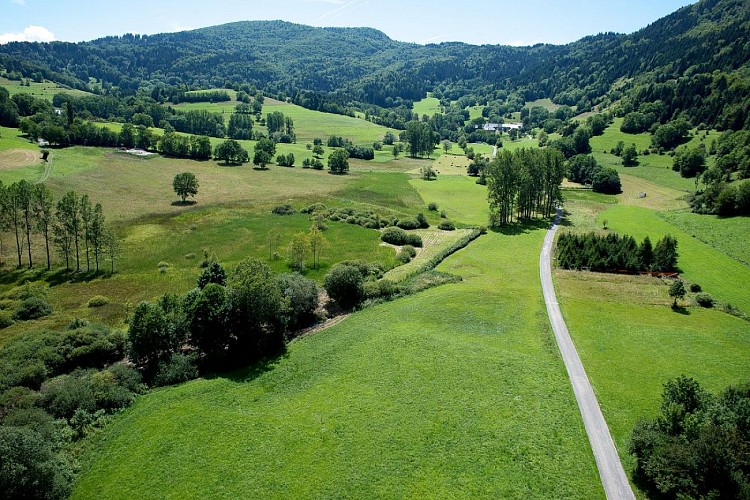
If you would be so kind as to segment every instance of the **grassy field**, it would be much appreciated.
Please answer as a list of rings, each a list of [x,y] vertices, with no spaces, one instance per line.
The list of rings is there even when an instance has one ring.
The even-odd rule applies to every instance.
[[[441,108],[439,103],[439,99],[433,97],[429,96],[417,102],[414,102],[413,107],[413,113],[419,114],[420,119],[423,115],[432,116],[441,112]]]
[[[62,93],[77,96],[92,95],[88,92],[64,87],[52,82],[42,82],[44,83],[30,82],[30,86],[21,85],[22,81],[13,80],[9,80],[0,76],[0,86],[6,88],[9,92],[11,96],[21,93],[26,93],[38,98],[46,99],[51,101],[55,94]]]
[[[634,462],[627,452],[627,444],[634,424],[640,419],[654,417],[658,411],[663,384],[669,379],[682,375],[694,377],[707,389],[716,392],[731,384],[746,382],[750,377],[750,324],[719,311],[690,306],[688,315],[671,311],[667,290],[668,284],[656,278],[619,276],[600,273],[573,272],[557,270],[555,276],[557,291],[567,325],[597,394],[602,409],[627,470],[631,470]]]
[[[696,214],[685,211],[673,212],[659,213],[660,217],[672,225],[677,227],[697,239],[719,250],[747,266],[750,266],[750,248],[747,244],[747,236],[750,232],[750,218],[744,217],[724,217]]]
[[[237,497],[252,493],[264,497],[442,497],[468,496],[546,498],[604,498],[594,463],[570,387],[548,326],[538,288],[536,263],[544,231],[534,230],[514,237],[490,233],[449,259],[438,269],[463,275],[465,282],[446,286],[360,312],[328,330],[293,343],[285,357],[262,369],[190,383],[145,395],[99,436],[84,459],[84,468],[74,492],[73,498],[130,498],[136,495]]]
[[[546,98],[544,99],[539,99],[532,101],[527,101],[524,107],[531,109],[531,108],[536,107],[541,107],[551,112],[553,112],[557,109],[561,107],[560,105],[553,103],[551,99]]]
[[[476,179],[465,176],[454,176],[439,176],[437,181],[426,181],[419,179],[412,179],[410,183],[427,203],[434,202],[438,203],[440,210],[444,210],[448,218],[455,221],[475,225],[487,225],[489,217],[489,210],[486,195],[486,186],[476,185]]]
[[[638,241],[647,235],[654,241],[669,233],[678,240],[678,266],[684,279],[701,285],[705,291],[724,303],[729,303],[750,314],[750,297],[747,293],[747,283],[750,283],[750,267],[743,265],[722,252],[702,242],[660,218],[655,211],[631,206],[614,206],[599,214],[598,219],[599,224],[606,218],[610,228],[616,232],[633,235]]]
[[[432,258],[436,255],[443,249],[453,244],[471,233],[471,229],[459,229],[452,231],[443,231],[434,227],[427,229],[420,229],[413,231],[422,238],[423,244],[422,248],[417,248],[417,254],[409,263],[394,268],[387,272],[384,277],[397,282],[405,278],[416,269],[417,269],[426,261]],[[395,253],[395,246],[391,251]]]

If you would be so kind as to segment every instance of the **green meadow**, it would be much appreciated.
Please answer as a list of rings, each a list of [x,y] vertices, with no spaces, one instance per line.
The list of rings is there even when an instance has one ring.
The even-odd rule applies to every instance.
[[[140,495],[237,497],[249,492],[263,497],[377,496],[418,497],[472,496],[542,498],[604,497],[573,395],[550,331],[538,289],[536,262],[545,230],[533,229],[519,236],[488,234],[444,262],[437,270],[460,275],[465,281],[367,309],[320,333],[291,343],[287,355],[268,365],[153,392],[141,398],[91,444],[73,498],[127,498]]]

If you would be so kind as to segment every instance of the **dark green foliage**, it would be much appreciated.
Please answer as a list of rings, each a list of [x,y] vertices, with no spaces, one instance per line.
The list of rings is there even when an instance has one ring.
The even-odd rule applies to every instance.
[[[279,166],[293,167],[295,162],[295,157],[293,153],[289,153],[288,155],[279,154],[276,159]]]
[[[677,299],[683,299],[686,294],[686,290],[683,281],[678,279],[673,282],[670,286],[668,292],[669,296],[674,298],[674,301],[672,307],[675,308],[677,307]]]
[[[387,243],[399,246],[406,245],[411,245],[417,247],[422,247],[422,238],[418,235],[409,233],[398,227],[387,227],[381,235],[381,240]]]
[[[238,362],[249,362],[277,353],[284,349],[285,341],[283,326],[283,301],[281,288],[275,275],[266,264],[256,259],[245,259],[229,274],[227,282],[230,294],[231,310],[230,317],[232,330],[237,342],[235,353]]]
[[[201,91],[183,92],[175,94],[171,99],[174,104],[178,104],[181,102],[188,102],[192,103],[203,102],[223,102],[230,101],[231,98],[228,92],[223,90],[213,90],[209,91]]]
[[[73,473],[68,461],[55,450],[53,443],[46,439],[37,431],[24,427],[0,426],[0,490],[5,498],[19,498],[60,499],[67,498],[70,492]]]
[[[691,200],[691,205],[694,212],[723,215],[725,216],[750,215],[750,180],[745,179],[741,181],[735,181],[730,183],[724,182],[716,182],[709,185],[704,191],[696,193]],[[705,172],[703,177],[704,179],[713,169]]]
[[[295,213],[296,213],[296,209],[289,204],[285,204],[283,205],[279,205],[275,207],[272,209],[272,213],[276,214],[277,215],[291,215]]]
[[[5,344],[0,352],[0,390],[14,386],[21,385],[37,389],[49,377],[65,373],[77,368],[101,367],[123,358],[125,347],[125,339],[122,331],[110,329],[101,325],[88,325],[83,327],[61,331],[35,331],[12,339]]]
[[[288,329],[295,330],[308,325],[315,319],[315,312],[318,307],[318,289],[315,281],[306,278],[299,274],[295,273],[293,274],[283,274],[278,277],[284,303],[284,312]]]
[[[421,229],[425,229],[430,227],[430,225],[423,213],[418,213],[416,217],[416,221],[418,222],[420,230]]]
[[[108,371],[78,370],[70,374],[66,374],[50,379],[43,384],[40,390],[40,403],[53,417],[69,419],[80,409],[93,414],[97,410],[111,411],[129,406],[133,400],[134,394],[124,387],[120,386],[112,373]]]
[[[487,171],[488,193],[492,225],[501,226],[511,223],[515,214],[516,219],[527,219],[535,216],[550,217],[555,207],[562,199],[560,187],[565,171],[563,157],[557,150],[548,148],[539,150],[522,148],[511,152],[503,149],[491,163]]]
[[[676,264],[676,241],[669,236],[657,242],[657,246],[665,249],[670,248],[673,242],[675,247],[674,261],[670,261],[672,265],[665,261],[659,261],[658,265],[663,267],[657,267],[656,260],[652,255],[650,239],[646,238],[640,247],[632,236],[621,236],[615,233],[610,233],[604,236],[593,233],[581,234],[569,233],[561,233],[557,240],[556,261],[559,267],[567,269],[588,269],[599,272],[632,272],[656,270],[661,271],[673,271]]]
[[[197,281],[198,288],[202,289],[210,283],[219,284],[217,285],[226,286],[226,272],[222,266],[217,262],[212,262],[209,266],[202,271]]]
[[[429,124],[425,122],[415,121],[411,121],[406,124],[406,129],[404,139],[408,144],[408,150],[411,157],[429,157],[439,141],[439,134],[435,134]]]
[[[324,278],[323,285],[330,299],[341,308],[345,310],[350,310],[359,305],[365,297],[364,284],[365,277],[358,267],[341,263],[333,266]]]
[[[214,157],[216,160],[223,161],[227,164],[242,164],[249,161],[249,153],[234,139],[228,139],[216,146],[214,150]]]
[[[622,192],[621,183],[618,172],[611,168],[602,168],[594,175],[592,183],[592,191],[607,194],[618,194]]]
[[[671,235],[667,235],[657,242],[654,248],[653,268],[658,271],[669,272],[675,270],[678,256],[677,249],[677,241]]]
[[[165,361],[177,347],[179,340],[175,334],[174,328],[162,307],[157,304],[142,302],[135,307],[130,324],[128,335],[128,358],[147,374],[153,374],[160,362]]]
[[[577,155],[570,158],[567,162],[567,176],[570,181],[582,184],[592,184],[595,175],[601,170],[601,166],[596,161],[592,155]]]
[[[442,221],[441,221],[438,227],[440,230],[451,231],[455,230],[456,228],[455,224],[452,221],[446,220]]]
[[[717,396],[706,393],[694,379],[682,376],[665,383],[660,411],[655,420],[639,422],[633,430],[629,447],[636,460],[635,476],[637,481],[650,495],[668,498],[746,498],[750,488],[750,461],[746,452],[750,444],[750,386],[730,387]]]
[[[417,255],[417,252],[414,246],[410,245],[404,245],[398,253],[397,255],[397,259],[404,263],[407,263],[411,261],[411,259]]]
[[[409,218],[405,219],[401,219],[396,223],[397,227],[405,230],[409,230],[420,229],[421,225],[420,221],[415,218]]]
[[[248,140],[252,139],[253,133],[252,135],[253,122],[249,114],[243,113],[234,113],[230,115],[227,131],[227,134],[230,139],[241,140]]]
[[[622,151],[622,162],[623,166],[628,167],[638,166],[638,153],[635,144],[631,144],[630,146],[625,147]]]
[[[15,322],[12,317],[11,313],[7,311],[0,311],[0,329],[8,328],[9,327],[16,323]]]
[[[687,140],[687,136],[690,129],[690,125],[685,120],[679,119],[660,126],[656,129],[652,138],[652,145],[656,148],[663,148],[667,150],[672,149]]]
[[[198,370],[195,356],[179,353],[172,353],[169,358],[159,363],[158,370],[154,378],[153,384],[157,387],[182,383],[194,379],[198,377]]]
[[[714,306],[714,299],[707,293],[700,292],[695,295],[695,299],[698,304],[702,307],[706,308],[710,308]]]
[[[197,194],[199,185],[198,181],[194,174],[190,172],[184,172],[182,173],[176,174],[173,180],[173,188],[176,194],[180,197],[182,202],[184,203],[188,197],[193,197]]]
[[[189,341],[204,357],[204,363],[208,366],[220,366],[232,342],[231,333],[228,322],[228,317],[230,310],[229,297],[222,283],[210,282],[201,287],[200,295],[191,300],[189,298],[186,313],[189,332]]]
[[[40,297],[29,297],[21,302],[19,306],[13,314],[13,320],[32,320],[47,316],[52,313],[52,306]]]
[[[336,174],[346,174],[349,170],[349,164],[348,160],[349,156],[347,151],[343,149],[336,149],[329,155],[328,162],[328,167],[330,172]]]
[[[657,118],[652,114],[646,114],[638,112],[632,112],[627,114],[624,118],[620,128],[621,132],[632,134],[637,134],[645,132],[653,125]]]
[[[701,148],[691,148],[693,149],[682,150],[678,151],[673,160],[673,170],[679,171],[682,177],[690,178],[699,176],[706,170],[706,161],[705,150]]]

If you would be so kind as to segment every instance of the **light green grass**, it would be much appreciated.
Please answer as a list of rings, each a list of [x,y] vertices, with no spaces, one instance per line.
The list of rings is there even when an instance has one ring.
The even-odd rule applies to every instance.
[[[359,118],[310,110],[293,104],[265,98],[262,113],[264,117],[269,113],[280,110],[284,115],[292,118],[294,122],[294,130],[297,137],[297,142],[304,148],[305,144],[316,138],[321,138],[324,142],[331,135],[341,136],[350,139],[357,145],[370,146],[377,141],[381,141],[386,131],[390,130],[398,136],[398,131],[381,126]],[[184,110],[204,110],[223,113],[226,123],[237,104],[234,100],[220,103],[187,103],[176,105],[175,109]],[[258,129],[265,132],[265,128],[255,124]]]
[[[421,179],[413,179],[409,182],[419,193],[426,203],[437,202],[440,209],[445,211],[448,218],[454,221],[474,225],[487,225],[489,218],[489,208],[486,195],[487,191],[486,186],[476,184],[476,177],[447,175],[438,177],[437,181],[425,181]]]
[[[436,227],[432,227],[428,229],[418,229],[411,232],[420,236],[423,242],[423,246],[417,249],[417,255],[408,263],[394,268],[387,272],[384,277],[397,282],[405,278],[416,269],[420,268],[424,262],[434,257],[444,249],[470,234],[473,231],[469,229],[457,229],[453,231],[445,231],[441,230]],[[390,251],[395,253],[395,247]]]
[[[721,251],[746,265],[750,267],[750,247],[748,243],[748,235],[750,235],[750,217],[733,217],[729,218],[707,215],[702,215],[683,211],[681,212],[670,212],[660,213],[659,216],[668,222],[701,241]]]
[[[472,106],[468,107],[469,113],[469,121],[482,116],[483,108],[484,110],[485,106],[477,105],[479,106]]]
[[[441,112],[440,102],[438,98],[433,97],[429,96],[419,101],[414,102],[412,112],[418,114],[420,118],[424,115],[431,116]]]
[[[702,242],[675,226],[658,217],[656,212],[638,207],[626,206],[614,206],[598,215],[597,220],[600,225],[603,219],[607,219],[609,227],[616,232],[633,235],[639,241],[648,234],[653,242],[667,234],[674,236],[678,242],[678,267],[686,280],[700,284],[706,292],[723,302],[733,304],[746,313],[750,313],[750,296],[747,292],[747,285],[750,281],[750,267],[743,265],[722,252]]]
[[[129,498],[143,496],[237,497],[251,494],[262,497],[446,497],[478,496],[500,498],[603,498],[602,489],[573,395],[550,332],[539,291],[536,264],[544,230],[513,237],[489,234],[450,258],[438,269],[463,275],[465,281],[368,309],[325,331],[292,344],[287,355],[263,373],[196,381],[143,396],[98,437],[83,460],[84,468],[72,498]]]
[[[633,427],[639,419],[653,418],[658,411],[663,383],[683,374],[695,378],[706,388],[716,393],[728,385],[747,382],[750,372],[750,324],[716,310],[708,310],[691,306],[687,315],[671,311],[667,284],[656,278],[619,276],[597,273],[556,271],[556,288],[566,323],[592,383],[626,469],[630,473],[635,462],[626,450]]]
[[[553,112],[557,109],[561,107],[560,105],[553,103],[551,99],[545,98],[543,99],[539,99],[532,101],[527,101],[524,107],[531,109],[531,108],[536,107],[541,107],[549,111],[549,112]]]
[[[21,81],[9,80],[0,76],[0,85],[8,90],[11,96],[21,93],[26,93],[38,98],[45,99],[51,101],[55,94],[62,93],[72,95],[77,97],[91,95],[90,93],[76,89],[67,88],[55,83],[47,81],[42,83],[30,82],[30,86],[21,85]]]

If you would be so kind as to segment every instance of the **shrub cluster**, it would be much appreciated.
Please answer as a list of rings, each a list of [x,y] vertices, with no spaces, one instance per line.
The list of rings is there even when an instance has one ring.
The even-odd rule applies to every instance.
[[[592,191],[608,194],[617,194],[621,192],[621,182],[618,174],[616,170],[609,168],[602,168],[591,155],[576,155],[569,159],[567,163],[568,178],[573,182],[592,186]]]
[[[650,240],[647,236],[639,246],[632,236],[621,236],[615,233],[610,233],[604,236],[593,233],[584,234],[564,233],[557,240],[557,265],[562,268],[579,270],[584,268],[600,272],[626,271],[630,272],[645,271],[653,271],[670,272],[675,270],[677,259],[677,243],[675,239],[668,235],[661,239],[652,247]]]
[[[124,357],[125,333],[99,325],[90,325],[83,321],[76,321],[63,331],[33,331],[9,340],[0,351],[0,458],[0,489],[7,498],[67,498],[74,472],[70,441],[81,438],[107,421],[112,413],[130,405],[136,395],[144,390],[139,371],[120,363],[110,364]]]
[[[417,254],[415,247],[411,245],[404,245],[398,253],[396,258],[403,263],[407,263],[411,261]]]
[[[297,212],[296,211],[290,204],[285,204],[283,205],[279,205],[275,207],[272,209],[272,213],[278,215],[291,215]]]
[[[334,265],[324,278],[323,286],[332,302],[343,310],[350,310],[359,306],[366,297],[377,294],[381,296],[386,293],[396,294],[395,285],[391,286],[390,282],[381,284],[385,280],[375,281],[383,277],[383,268],[379,265],[358,260],[356,261],[344,261]]]
[[[357,146],[354,145],[351,140],[338,136],[330,136],[327,140],[327,146],[333,148],[344,148],[348,153],[350,158],[354,158],[366,160],[370,160],[374,159],[374,149],[372,148]]]
[[[633,430],[629,447],[636,460],[635,477],[650,496],[668,498],[745,498],[750,488],[750,460],[746,451],[750,448],[750,430],[747,425],[750,405],[750,385],[726,388],[718,397],[708,393],[693,379],[684,376],[668,381],[663,388],[661,410],[655,419],[638,423]]]
[[[441,221],[438,227],[441,230],[450,231],[454,231],[456,228],[455,224],[452,221],[446,220],[442,221]]]
[[[417,247],[422,247],[423,243],[421,238],[419,235],[408,233],[404,230],[398,227],[388,227],[381,233],[381,240],[387,243],[399,246],[410,245]]]

